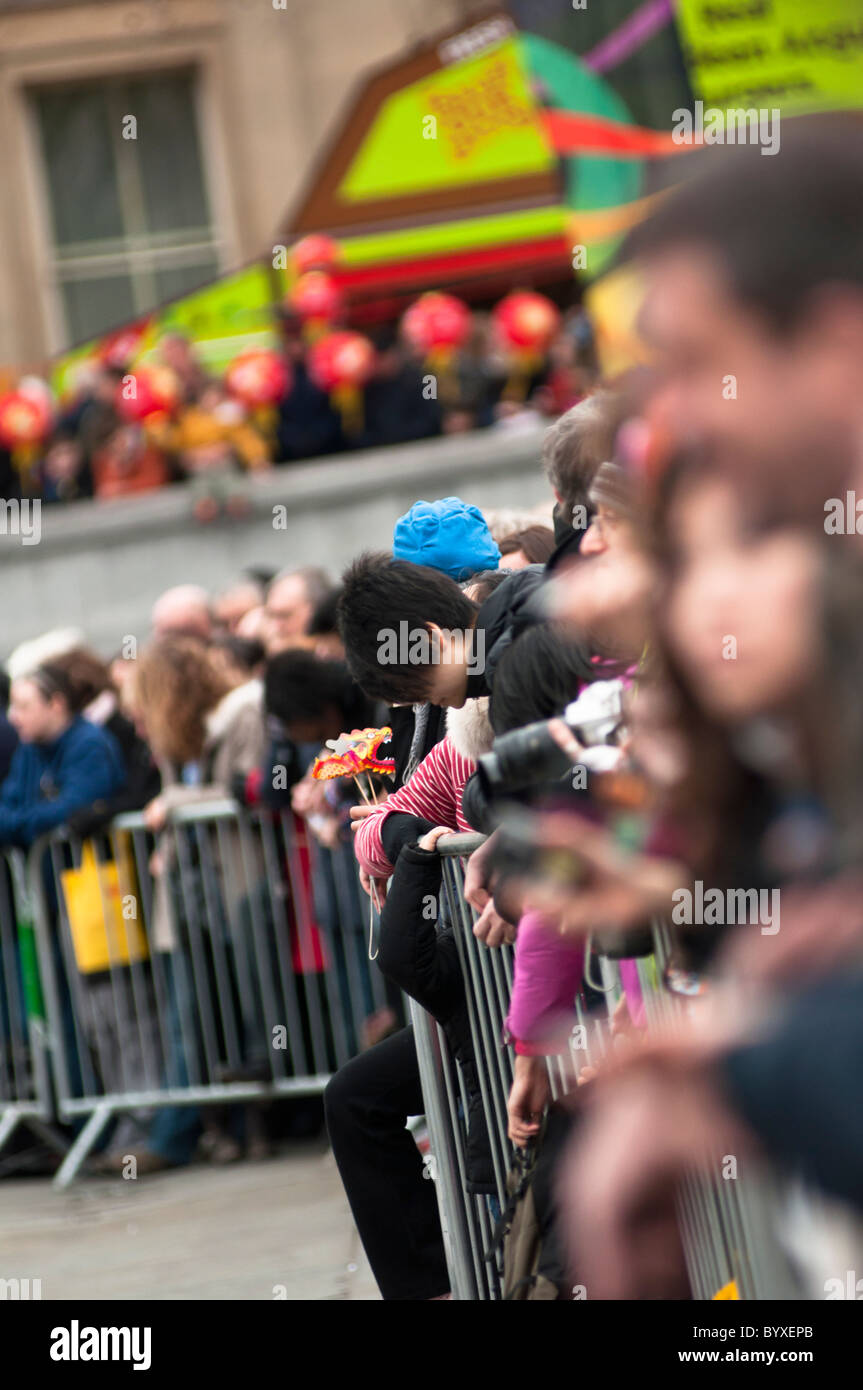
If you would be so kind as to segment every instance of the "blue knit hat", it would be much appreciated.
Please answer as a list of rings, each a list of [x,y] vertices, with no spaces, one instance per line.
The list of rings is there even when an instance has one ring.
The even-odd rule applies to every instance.
[[[460,583],[480,571],[497,569],[501,558],[499,550],[479,509],[454,496],[433,502],[417,501],[397,522],[394,529],[393,548],[394,558],[434,567]]]

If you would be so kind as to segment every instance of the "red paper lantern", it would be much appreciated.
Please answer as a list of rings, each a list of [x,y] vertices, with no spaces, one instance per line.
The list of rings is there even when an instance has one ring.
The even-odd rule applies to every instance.
[[[532,291],[516,291],[508,295],[496,305],[492,316],[494,325],[504,344],[519,354],[538,356],[546,351],[558,328],[560,320],[560,313],[554,304],[544,296]]]
[[[322,271],[314,270],[300,276],[287,296],[287,304],[301,319],[306,329],[319,332],[334,322],[344,309],[343,297],[333,277]]]
[[[97,350],[99,362],[108,367],[123,368],[134,358],[140,347],[150,320],[144,320],[138,323],[126,326],[110,334],[102,340]]]
[[[14,391],[0,397],[0,441],[6,447],[13,450],[37,444],[50,433],[52,422],[52,411],[46,401],[37,399],[32,395]]]
[[[231,394],[250,408],[274,406],[287,394],[291,385],[291,376],[287,364],[279,354],[268,348],[243,352],[229,365],[225,377],[225,385]]]
[[[335,269],[340,259],[340,250],[338,244],[331,238],[323,234],[311,234],[304,237],[293,246],[290,253],[291,268],[298,277],[312,271],[329,271]]]
[[[429,292],[422,295],[406,311],[402,320],[402,332],[412,347],[424,357],[448,357],[464,343],[470,332],[471,316],[468,306],[461,300],[450,294],[439,292]]]
[[[376,355],[372,343],[362,335],[351,331],[340,331],[329,334],[315,343],[309,351],[308,367],[311,378],[321,389],[327,392],[342,417],[343,426],[348,433],[358,433],[363,423],[361,390],[374,370]]]
[[[138,423],[156,416],[170,414],[178,403],[180,393],[176,376],[171,369],[164,366],[150,366],[141,364],[125,376],[117,386],[116,405],[119,414],[127,423]]]
[[[333,391],[342,386],[358,388],[365,384],[373,371],[375,360],[375,351],[371,342],[362,335],[351,331],[339,331],[328,335],[313,346],[309,355],[309,369],[312,379],[325,391]]]

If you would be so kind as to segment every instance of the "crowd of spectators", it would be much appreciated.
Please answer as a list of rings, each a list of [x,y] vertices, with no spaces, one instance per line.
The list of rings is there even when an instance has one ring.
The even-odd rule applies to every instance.
[[[863,138],[853,120],[801,122],[771,162],[744,148],[719,152],[700,177],[670,193],[628,246],[646,282],[642,325],[655,365],[572,403],[547,430],[542,458],[550,488],[545,515],[496,517],[456,498],[418,502],[395,523],[391,551],[359,553],[338,581],[318,568],[248,574],[216,597],[190,586],[165,593],[153,608],[153,634],[137,657],[121,652],[108,667],[69,650],[12,655],[9,720],[20,740],[0,792],[0,843],[28,843],[47,827],[136,802],[156,832],[179,802],[227,792],[269,800],[274,766],[291,768],[284,795],[320,846],[356,857],[362,889],[381,905],[377,968],[394,988],[393,1006],[370,1019],[363,1045],[329,1082],[324,1100],[329,1137],[364,1248],[384,1299],[447,1299],[451,1288],[437,1199],[406,1121],[424,1108],[414,1036],[398,1015],[402,989],[440,1021],[462,1068],[469,1139],[465,1189],[495,1205],[490,1149],[453,924],[426,909],[441,893],[440,836],[473,829],[488,837],[466,863],[465,892],[486,950],[514,945],[514,984],[506,1028],[516,1056],[507,1127],[514,1148],[538,1151],[545,1173],[535,1195],[552,1260],[541,1297],[678,1298],[692,1296],[674,1201],[686,1175],[719,1178],[730,1155],[748,1173],[769,1162],[772,1181],[801,1180],[853,1226],[863,1207],[863,1130],[855,1097],[863,1037],[859,671],[863,570],[856,526],[825,526],[825,513],[859,483],[863,354]],[[389,723],[396,777],[374,805],[348,784],[315,782],[308,769],[321,745],[344,730]],[[603,952],[619,962],[621,986],[606,1060],[588,1069],[569,1043],[578,1012],[605,1014],[586,963]],[[654,953],[652,922],[665,921],[674,947],[660,989],[687,1001],[666,1029],[649,1028],[637,964]],[[156,1164],[189,1160],[195,1135],[150,1133],[147,1151]],[[800,1258],[810,1297],[822,1297],[831,1269],[823,1241]],[[569,1088],[550,1087],[549,1059],[569,1074]]]
[[[542,360],[532,365],[525,379],[515,379],[494,337],[488,313],[476,311],[467,343],[453,356],[433,393],[426,386],[429,368],[393,326],[371,331],[376,360],[371,378],[361,390],[359,408],[347,420],[330,394],[315,383],[307,367],[310,343],[296,323],[282,315],[282,354],[289,369],[287,394],[264,416],[232,397],[222,378],[206,371],[192,341],[170,332],[159,341],[153,362],[171,373],[177,398],[170,410],[135,422],[125,416],[118,403],[133,364],[111,358],[79,365],[72,394],[58,405],[51,434],[19,465],[12,454],[0,450],[0,475],[4,497],[30,495],[50,504],[94,497],[107,500],[192,480],[196,517],[207,522],[220,513],[240,517],[247,511],[242,475],[305,459],[485,428],[513,429],[558,414],[586,394],[596,376],[591,326],[583,310],[570,310]]]

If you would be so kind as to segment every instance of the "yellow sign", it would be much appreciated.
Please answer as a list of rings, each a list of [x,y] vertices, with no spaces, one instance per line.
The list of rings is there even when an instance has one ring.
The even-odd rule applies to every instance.
[[[373,125],[339,185],[339,197],[353,203],[376,198],[470,185],[554,169],[556,160],[545,136],[520,51],[511,39],[474,59],[435,72],[390,94],[377,112]]]
[[[797,0],[678,0],[677,25],[695,97],[717,108],[748,106],[778,108],[783,114],[863,105],[863,0],[819,0],[816,6]]]
[[[627,264],[610,272],[592,284],[585,293],[584,302],[594,326],[597,352],[603,376],[611,380],[648,360],[647,349],[637,330],[637,321],[644,295],[644,284],[637,270]]]

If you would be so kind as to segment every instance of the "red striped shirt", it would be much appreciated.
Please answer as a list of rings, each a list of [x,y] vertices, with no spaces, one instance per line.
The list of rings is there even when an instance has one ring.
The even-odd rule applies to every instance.
[[[361,824],[355,836],[355,851],[359,864],[372,877],[385,878],[392,873],[394,867],[386,857],[381,836],[381,829],[384,818],[391,813],[402,812],[424,818],[436,826],[449,826],[455,831],[469,831],[473,828],[464,817],[461,804],[462,793],[466,782],[475,769],[475,762],[458,753],[447,737],[434,746],[417,768],[409,782],[393,794],[379,811],[367,817]]]

